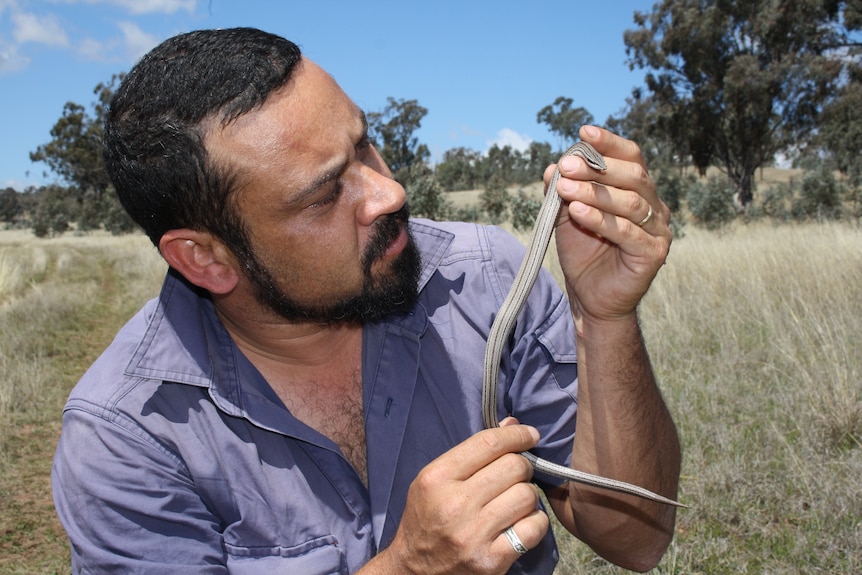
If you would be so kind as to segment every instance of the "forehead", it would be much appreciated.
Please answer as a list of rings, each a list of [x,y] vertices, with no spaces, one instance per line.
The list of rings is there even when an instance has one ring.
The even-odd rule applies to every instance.
[[[324,164],[331,162],[347,147],[352,147],[365,128],[362,112],[347,96],[331,76],[310,60],[303,58],[297,67],[290,81],[283,87],[273,92],[261,106],[239,117],[226,126],[215,124],[207,132],[205,139],[206,147],[216,161],[231,166],[241,182],[273,169],[280,174],[301,180],[311,177]]]

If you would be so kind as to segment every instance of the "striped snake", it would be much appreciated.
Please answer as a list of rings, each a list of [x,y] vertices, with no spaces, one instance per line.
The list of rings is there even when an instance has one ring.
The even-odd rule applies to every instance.
[[[484,362],[482,405],[485,428],[498,427],[497,400],[498,373],[502,351],[528,295],[535,282],[552,234],[561,205],[561,199],[555,190],[561,173],[556,167],[552,178],[529,242],[527,253],[515,278],[514,282],[497,315],[489,333]],[[524,456],[536,470],[549,475],[584,484],[630,494],[654,501],[675,506],[686,507],[679,503],[638,486],[572,469],[542,459],[529,452],[522,452]],[[578,142],[569,148],[562,156],[578,155],[584,159],[591,168],[604,172],[607,168],[604,158],[587,142]]]

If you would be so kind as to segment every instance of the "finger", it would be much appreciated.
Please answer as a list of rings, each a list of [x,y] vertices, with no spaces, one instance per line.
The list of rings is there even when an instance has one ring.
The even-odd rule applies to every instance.
[[[511,525],[530,514],[539,507],[540,496],[538,487],[534,484],[524,481],[512,485],[484,506],[481,512],[481,521],[492,529],[498,531]]]
[[[627,220],[639,228],[645,228],[649,231],[659,232],[661,226],[669,221],[670,216],[669,211],[663,203],[657,197],[650,200],[633,191],[625,189],[616,189],[594,182],[585,182],[570,180],[564,180],[558,186],[558,192],[563,200],[568,203],[579,202],[611,215]],[[623,222],[620,222],[625,231],[634,231]],[[557,224],[565,222],[567,214],[563,214],[562,220]]]
[[[648,202],[657,202],[658,198],[655,185],[644,166],[638,163],[607,158],[608,169],[603,172],[599,172],[590,168],[582,158],[575,156],[569,156],[561,159],[559,166],[561,177],[557,185],[557,191],[564,199],[566,190],[576,188],[579,182],[597,182],[614,189],[634,191],[645,198]],[[643,213],[647,212],[645,207]]]
[[[630,219],[599,210],[592,206],[579,202],[571,202],[568,207],[568,212],[573,222],[579,227],[621,247],[625,253],[634,258],[625,260],[632,271],[638,273],[655,272],[667,258],[671,232],[665,224],[656,231],[639,227]]]
[[[509,453],[502,456],[479,470],[471,477],[465,481],[465,484],[481,504],[486,505],[514,486],[520,484],[527,484],[532,479],[534,471],[532,466],[526,458],[518,454]]]
[[[481,431],[454,447],[436,459],[428,466],[434,474],[440,473],[446,475],[448,479],[463,481],[471,477],[479,470],[508,453],[517,453],[531,449],[539,442],[539,432],[534,427],[518,424]]]
[[[609,131],[599,127],[590,125],[583,125],[579,131],[581,139],[589,143],[601,154],[607,158],[612,158],[632,162],[644,166],[645,165],[640,148],[635,142],[621,137]]]
[[[511,526],[516,537],[527,550],[535,548],[546,534],[550,526],[549,518],[543,511],[536,509],[528,515]],[[492,553],[515,560],[520,557],[521,553],[517,552],[507,537],[504,528],[491,545]]]

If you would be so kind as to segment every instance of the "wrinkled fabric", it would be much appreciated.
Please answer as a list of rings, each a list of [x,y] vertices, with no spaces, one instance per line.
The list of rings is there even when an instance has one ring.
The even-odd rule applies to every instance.
[[[369,488],[365,486],[334,443],[293,417],[254,366],[244,357],[218,319],[210,299],[170,270],[160,295],[133,317],[73,390],[64,411],[63,428],[52,472],[55,506],[70,539],[74,573],[265,573],[322,574],[355,572],[394,538],[410,483],[427,463],[481,429],[482,364],[487,334],[525,252],[516,239],[495,227],[412,220],[410,226],[423,260],[420,298],[410,313],[364,327],[362,368]],[[575,427],[577,381],[574,330],[567,301],[548,274],[543,272],[518,322],[500,369],[499,417],[511,414],[541,430],[537,455],[568,466]],[[514,565],[510,573],[552,573],[558,557],[552,533]],[[556,484],[557,479],[536,477],[539,484]]]

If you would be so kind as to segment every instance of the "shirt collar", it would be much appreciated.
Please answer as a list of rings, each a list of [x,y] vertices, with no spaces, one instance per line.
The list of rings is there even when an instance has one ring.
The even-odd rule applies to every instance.
[[[147,329],[127,368],[127,375],[207,387],[220,407],[232,415],[243,415],[244,411],[241,394],[252,394],[256,397],[273,399],[273,392],[257,371],[240,352],[217,316],[213,303],[205,293],[188,282],[175,270],[169,269],[156,308],[149,320]],[[421,255],[422,267],[419,282],[420,291],[425,287],[439,265],[454,237],[451,233],[440,229],[428,221],[410,220],[410,229]],[[419,334],[424,333],[427,317],[420,305],[410,313],[388,319],[382,323],[396,325],[402,329]]]

